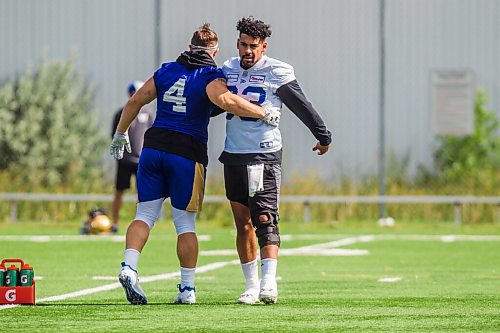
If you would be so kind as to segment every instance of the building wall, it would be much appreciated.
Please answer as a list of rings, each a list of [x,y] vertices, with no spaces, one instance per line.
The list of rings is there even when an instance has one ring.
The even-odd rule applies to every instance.
[[[28,66],[32,67],[43,58],[48,59],[66,59],[74,55],[86,81],[95,87],[99,121],[105,127],[106,133],[110,131],[112,113],[123,104],[127,97],[127,87],[129,82],[144,77],[155,69],[154,60],[154,25],[151,20],[154,16],[154,3],[150,1],[88,0],[82,1],[48,0],[44,1],[30,0],[1,0],[0,5],[0,83],[24,72]]]
[[[387,82],[386,105],[387,148],[398,156],[409,155],[413,171],[419,163],[430,165],[433,152],[437,144],[432,128],[430,73],[434,69],[465,68],[472,70],[476,86],[485,88],[491,98],[491,105],[500,119],[499,63],[500,25],[500,2],[485,0],[464,0],[460,1],[438,0],[408,1],[388,0],[387,5],[387,70],[386,78]]]
[[[225,0],[203,1],[199,0],[181,1],[162,0],[161,4],[160,43],[161,62],[174,60],[182,50],[186,49],[194,29],[204,22],[210,22],[219,34],[221,50],[216,60],[220,66],[226,58],[236,55],[236,21],[250,14],[271,24],[273,33],[269,41],[268,55],[294,65],[299,83],[334,135],[333,149],[326,155],[318,158],[311,150],[316,140],[292,113],[284,108],[281,126],[284,140],[284,178],[312,172],[331,180],[344,176],[356,178],[377,173],[379,110],[379,0],[321,0],[309,1],[287,0],[254,0],[250,6],[240,2]],[[414,172],[419,164],[431,165],[436,141],[432,131],[429,76],[432,68],[469,68],[473,70],[476,84],[485,88],[492,98],[490,105],[500,115],[498,78],[500,74],[499,58],[500,54],[500,2],[493,0],[386,0],[386,122],[386,151],[401,158],[407,154],[410,158],[410,171]],[[155,0],[76,0],[72,1],[58,0],[1,0],[0,8],[0,83],[23,72],[28,65],[34,65],[41,58],[66,58],[74,54],[85,78],[96,90],[97,117],[107,135],[113,112],[125,103],[127,83],[135,79],[146,80],[159,65],[155,59]],[[209,177],[220,178],[222,167],[217,158],[223,147],[224,133],[224,118],[218,116],[210,124],[210,156]],[[106,163],[112,163],[106,155]]]

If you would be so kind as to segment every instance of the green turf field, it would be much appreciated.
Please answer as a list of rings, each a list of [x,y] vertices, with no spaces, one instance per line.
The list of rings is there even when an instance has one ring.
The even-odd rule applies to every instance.
[[[136,331],[252,332],[381,331],[500,331],[500,239],[498,227],[470,228],[448,226],[443,228],[406,226],[393,229],[367,228],[322,228],[284,224],[282,254],[278,267],[279,300],[277,305],[238,306],[235,302],[244,285],[241,269],[235,262],[234,231],[205,225],[199,229],[201,252],[197,277],[197,305],[172,305],[176,290],[178,266],[175,254],[175,235],[172,227],[163,222],[155,228],[141,258],[139,271],[149,302],[147,306],[132,306],[128,304],[116,279],[124,246],[123,237],[78,237],[76,225],[36,225],[32,224],[0,225],[0,258],[21,257],[36,269],[37,306],[0,307],[0,319],[5,332],[20,331],[26,332],[107,331],[127,332]],[[52,235],[48,237],[31,238],[26,235]],[[381,282],[384,278],[395,282]],[[460,238],[448,235],[466,235]]]

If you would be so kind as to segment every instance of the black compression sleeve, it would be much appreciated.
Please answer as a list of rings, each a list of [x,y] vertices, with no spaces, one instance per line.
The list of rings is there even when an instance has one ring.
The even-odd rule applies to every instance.
[[[277,93],[280,98],[289,109],[306,125],[314,136],[320,143],[323,147],[331,143],[331,132],[326,127],[322,119],[312,105],[307,99],[300,87],[296,79],[282,86],[277,89]]]

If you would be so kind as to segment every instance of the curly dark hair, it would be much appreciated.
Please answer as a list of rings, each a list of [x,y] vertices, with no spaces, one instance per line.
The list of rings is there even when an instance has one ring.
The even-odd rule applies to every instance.
[[[263,21],[255,19],[252,15],[247,18],[243,18],[237,22],[237,26],[236,27],[240,34],[246,34],[255,38],[259,38],[263,41],[268,37],[270,37],[272,32],[270,29],[270,25],[264,23]]]

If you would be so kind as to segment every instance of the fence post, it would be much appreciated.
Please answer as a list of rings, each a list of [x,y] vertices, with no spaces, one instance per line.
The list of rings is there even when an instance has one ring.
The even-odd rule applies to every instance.
[[[11,223],[15,223],[17,220],[17,202],[15,201],[11,201],[10,206],[10,211],[9,218]]]
[[[496,207],[496,211],[495,218],[496,223],[500,223],[500,203],[497,203]]]
[[[459,202],[455,202],[454,207],[454,224],[456,225],[460,225],[461,223],[461,203]]]
[[[311,217],[310,208],[310,202],[307,200],[305,200],[303,204],[304,214],[304,223],[309,225]]]

